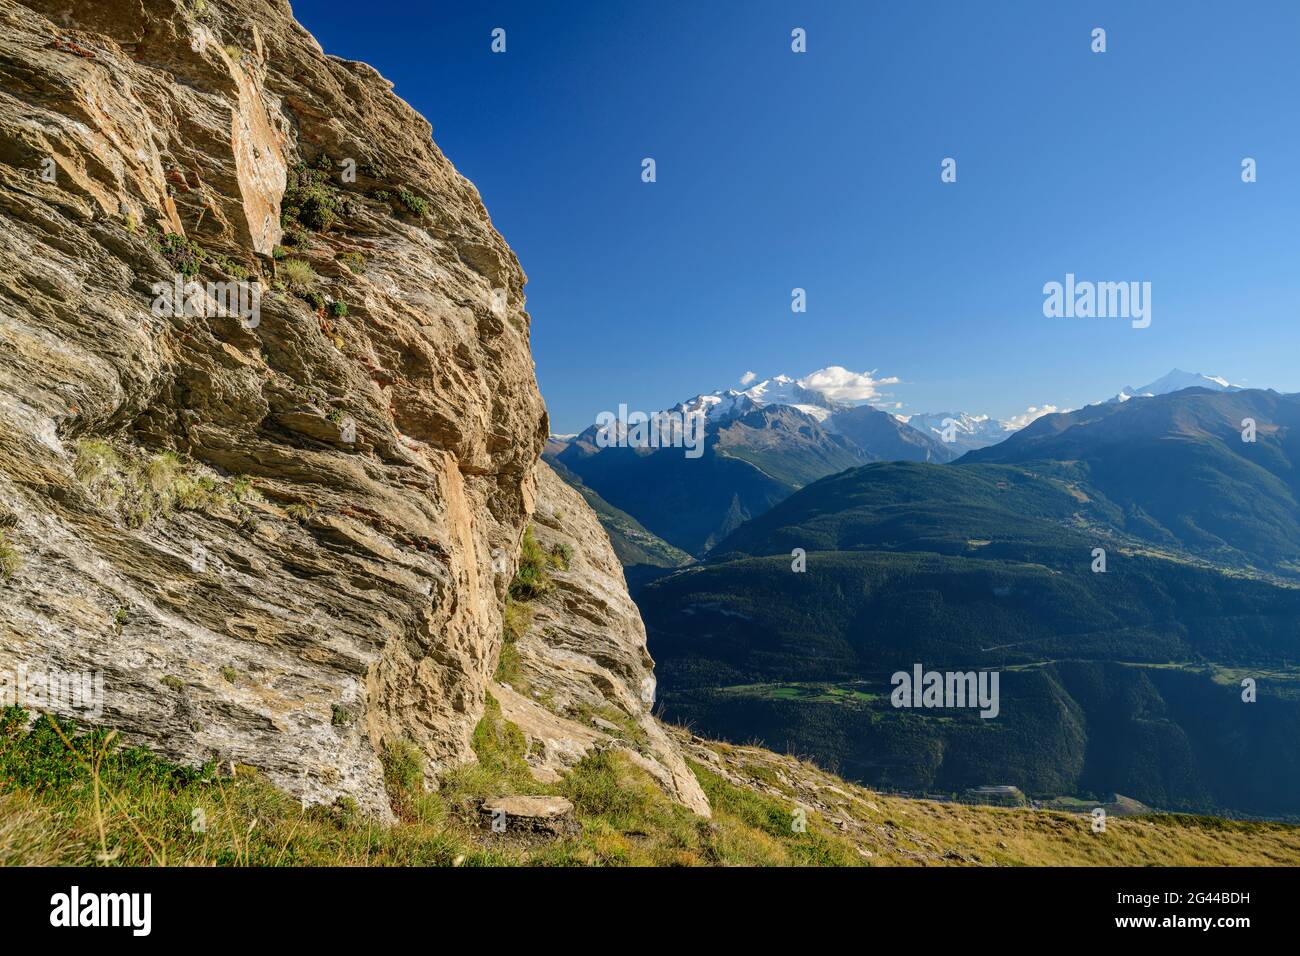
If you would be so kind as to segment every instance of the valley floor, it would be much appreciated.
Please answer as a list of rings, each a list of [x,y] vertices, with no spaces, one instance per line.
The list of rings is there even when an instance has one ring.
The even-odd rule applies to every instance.
[[[1107,819],[1105,832],[1093,832],[1091,817],[1081,814],[971,806],[886,796],[846,782],[803,761],[757,748],[706,741],[680,729],[672,729],[713,806],[713,819],[704,820],[668,800],[645,773],[615,750],[590,755],[557,784],[538,784],[527,771],[518,730],[490,710],[474,735],[479,762],[450,773],[437,793],[424,792],[420,760],[412,748],[393,748],[385,765],[398,823],[389,826],[363,816],[348,801],[305,809],[250,768],[237,767],[234,776],[170,765],[141,751],[118,749],[104,730],[78,736],[71,725],[40,720],[30,729],[22,712],[8,711],[0,722],[0,865],[247,865],[264,866],[725,865],[1300,865],[1300,826],[1161,814]],[[518,793],[562,796],[573,804],[574,823],[566,835],[493,833],[480,809],[487,798]]]

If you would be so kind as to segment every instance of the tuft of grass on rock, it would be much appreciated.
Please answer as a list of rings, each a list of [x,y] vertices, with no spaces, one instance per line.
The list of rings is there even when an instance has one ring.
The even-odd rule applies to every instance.
[[[515,576],[508,589],[509,595],[517,601],[527,601],[535,599],[547,593],[555,586],[547,571],[551,558],[535,538],[531,525],[525,531],[521,544],[518,568]]]
[[[246,475],[230,481],[205,472],[197,465],[170,451],[150,455],[134,450],[119,450],[102,439],[84,439],[74,446],[73,473],[100,504],[117,512],[128,528],[140,528],[176,509],[214,514],[231,512],[243,522],[253,516],[248,504],[262,499]]]
[[[302,259],[283,259],[277,267],[277,275],[284,283],[288,289],[296,294],[310,291],[315,285],[317,281],[317,275],[310,263]]]
[[[247,475],[239,475],[230,482],[229,491],[236,502],[249,502],[262,500],[262,494],[253,486],[253,479]]]
[[[16,550],[8,541],[4,530],[0,530],[0,582],[10,579],[22,567],[22,561]]]
[[[572,547],[567,542],[557,542],[552,548],[548,556],[548,563],[553,567],[563,570],[568,570],[572,561],[573,553]]]
[[[94,484],[100,477],[121,471],[121,460],[115,449],[106,441],[95,439],[83,439],[74,446],[74,472],[79,481],[87,485]]]
[[[495,677],[497,681],[509,684],[512,688],[521,693],[527,692],[522,675],[517,647],[517,643],[526,633],[534,614],[533,610],[525,603],[517,601],[507,596],[503,611],[503,629],[502,642]]]
[[[288,172],[286,188],[281,204],[281,223],[287,229],[295,226],[316,232],[327,232],[341,215],[352,213],[352,200],[331,180],[332,160],[322,153],[313,167],[299,161]]]
[[[288,516],[299,523],[305,523],[311,519],[316,513],[317,507],[314,503],[308,502],[295,502],[285,506],[285,511]]]

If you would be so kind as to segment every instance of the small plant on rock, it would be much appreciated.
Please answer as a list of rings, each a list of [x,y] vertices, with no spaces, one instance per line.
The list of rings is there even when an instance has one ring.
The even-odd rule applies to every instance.
[[[288,259],[281,261],[277,270],[278,277],[283,281],[289,290],[295,293],[304,293],[311,289],[316,284],[317,275],[309,262],[302,259]]]
[[[333,160],[322,152],[311,167],[300,161],[289,170],[286,191],[282,200],[282,224],[286,229],[297,226],[316,232],[327,232],[340,216],[352,215],[355,211],[355,201],[332,182]]]
[[[8,580],[19,570],[22,562],[17,552],[8,542],[4,531],[0,531],[0,581]]]
[[[422,197],[415,194],[403,187],[398,190],[397,197],[402,206],[411,214],[418,217],[422,217],[426,214],[428,206],[427,200]]]
[[[549,557],[534,537],[531,525],[525,532],[521,545],[518,569],[514,578],[509,587],[509,595],[518,601],[529,601],[548,593],[554,585],[547,572]]]
[[[157,241],[157,249],[173,270],[188,278],[193,278],[198,275],[202,264],[207,256],[206,252],[197,244],[184,236],[172,233],[161,236]]]
[[[304,523],[310,520],[315,514],[317,509],[315,505],[309,502],[296,502],[288,505],[285,509],[287,515],[291,518],[300,523]]]
[[[568,543],[562,542],[558,542],[552,548],[548,557],[548,563],[553,567],[563,570],[568,570],[573,556],[573,549]]]

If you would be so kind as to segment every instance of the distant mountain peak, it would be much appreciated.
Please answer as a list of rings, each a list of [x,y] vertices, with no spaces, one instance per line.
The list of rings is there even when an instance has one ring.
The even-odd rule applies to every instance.
[[[931,413],[922,413],[898,417],[913,428],[940,442],[947,421],[953,422],[952,431],[954,441],[949,443],[958,454],[1001,442],[1014,428],[1007,423],[997,420],[986,414],[977,415],[964,412],[943,411]]]
[[[1166,394],[1192,387],[1201,387],[1216,391],[1241,391],[1242,387],[1231,383],[1224,377],[1193,373],[1174,368],[1167,374],[1144,386],[1138,387],[1126,386],[1109,402],[1124,402],[1136,397],[1149,397]]]
[[[806,387],[797,380],[782,373],[751,386],[739,393],[757,405],[777,404],[795,406],[808,406],[829,410],[839,407],[843,404],[834,401],[822,391]]]
[[[731,420],[755,409],[771,405],[789,406],[824,424],[834,412],[868,403],[875,394],[875,385],[897,381],[893,379],[876,379],[871,372],[856,373],[839,366],[827,366],[799,379],[783,373],[755,382],[750,372],[740,381],[744,388],[727,388],[699,394],[674,406],[670,412],[702,412],[711,423],[716,424]]]

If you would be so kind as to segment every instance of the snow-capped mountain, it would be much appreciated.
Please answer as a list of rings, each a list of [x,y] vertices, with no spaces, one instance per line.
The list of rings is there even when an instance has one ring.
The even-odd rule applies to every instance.
[[[913,427],[941,441],[945,420],[950,419],[955,423],[952,432],[955,441],[947,444],[959,454],[975,449],[988,447],[1000,442],[1043,415],[1067,410],[1052,405],[1030,406],[1027,412],[1005,420],[994,419],[987,415],[974,415],[962,412],[923,413],[899,417]],[[1175,369],[1160,378],[1140,388],[1126,387],[1105,403],[1119,403],[1135,398],[1162,395],[1193,387],[1206,388],[1215,391],[1240,391],[1242,387],[1232,384],[1225,378]]]
[[[782,374],[756,382],[750,371],[740,381],[741,387],[699,394],[657,414],[645,415],[621,405],[619,417],[604,412],[591,427],[576,436],[561,438],[555,444],[584,446],[586,455],[605,447],[624,446],[658,449],[683,445],[717,447],[720,453],[740,457],[761,449],[765,458],[783,444],[788,457],[807,461],[790,483],[799,487],[812,472],[835,466],[846,467],[845,454],[864,460],[919,460],[923,462],[949,462],[970,451],[996,445],[1042,416],[1070,410],[1052,405],[1032,406],[1006,420],[960,411],[921,412],[902,416],[879,408],[880,386],[897,384],[897,378],[877,378],[875,372],[852,372],[835,364],[798,378]],[[1140,388],[1127,387],[1101,406],[1198,387],[1220,392],[1238,392],[1243,388],[1224,378],[1176,369]],[[769,459],[757,467],[775,468]]]
[[[894,380],[876,379],[873,373],[827,367],[798,380],[784,374],[753,384],[751,375],[741,381],[742,386],[701,394],[650,416],[626,409],[600,413],[597,422],[569,440],[549,440],[544,454],[609,503],[673,545],[698,556],[744,521],[763,513],[798,489],[828,475],[877,461],[950,462],[960,451],[910,427],[897,417],[870,404],[879,397],[875,387]]]
[[[909,425],[907,418],[875,407],[872,401],[880,397],[876,386],[896,383],[897,379],[877,379],[872,372],[853,372],[838,366],[828,366],[799,379],[782,374],[751,384],[751,375],[742,380],[743,388],[727,388],[694,396],[658,413],[664,419],[663,429],[670,435],[693,417],[703,418],[706,433],[716,435],[721,428],[748,435],[754,413],[787,409],[811,419],[826,442],[842,444],[845,439],[862,460],[910,460],[947,462],[975,447],[986,447],[1019,426],[958,412],[952,415],[959,423],[956,442],[941,443],[942,423],[949,413],[919,417],[920,425]],[[615,422],[589,427],[580,437],[590,444],[610,444],[609,439],[625,426]],[[767,425],[782,421],[792,425],[795,419],[771,419]]]
[[[964,412],[918,413],[907,417],[899,416],[900,420],[905,420],[907,424],[938,441],[942,441],[945,424],[949,420],[953,421],[952,432],[954,439],[949,445],[960,454],[973,449],[987,447],[1005,439],[1016,427],[1010,423],[999,421],[987,415],[974,415]]]
[[[1192,387],[1206,388],[1215,391],[1241,391],[1242,387],[1230,383],[1227,379],[1217,376],[1209,376],[1199,373],[1190,373],[1175,368],[1171,372],[1149,384],[1138,388],[1127,386],[1108,402],[1124,402],[1136,397],[1148,397],[1165,394]]]
[[[770,405],[786,405],[809,415],[819,422],[824,422],[836,409],[849,406],[847,404],[834,402],[823,393],[800,385],[798,381],[786,375],[778,375],[741,390],[731,388],[701,394],[678,404],[668,411],[683,413],[703,412],[710,423],[716,424],[738,417],[758,408]]]
[[[763,381],[744,390],[742,394],[758,405],[778,404],[790,406],[811,415],[821,421],[837,408],[848,407],[849,403],[836,402],[824,393],[815,389],[806,387],[796,380],[784,375],[778,375],[773,378]]]

